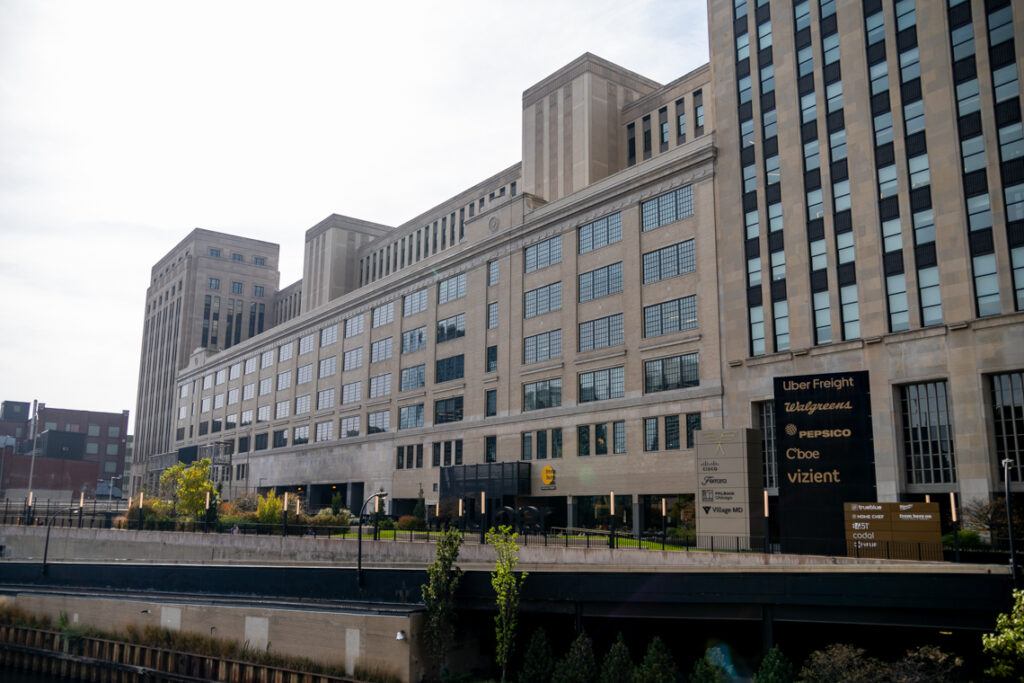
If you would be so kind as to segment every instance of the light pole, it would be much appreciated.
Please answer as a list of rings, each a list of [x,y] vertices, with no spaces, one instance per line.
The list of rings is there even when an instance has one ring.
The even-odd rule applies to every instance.
[[[1018,586],[1015,556],[1015,549],[1013,535],[1013,528],[1012,511],[1010,495],[1010,486],[1009,467],[1015,462],[1009,458],[1002,460],[1004,471],[1004,492],[1006,508],[1009,542],[1010,562],[1010,566],[1014,589],[1016,590]]]
[[[361,588],[363,584],[362,567],[362,527],[364,510],[371,500],[387,496],[386,492],[381,491],[373,494],[364,501],[360,509],[357,523],[358,527],[357,536],[358,541],[357,546],[357,585]]]

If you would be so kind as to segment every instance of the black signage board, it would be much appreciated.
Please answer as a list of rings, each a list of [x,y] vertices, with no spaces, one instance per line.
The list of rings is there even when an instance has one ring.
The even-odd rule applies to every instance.
[[[774,397],[776,430],[776,458],[778,463],[780,540],[784,551],[802,553],[845,554],[844,502],[876,500],[875,473],[870,403],[869,377],[866,371],[782,377],[774,378]]]

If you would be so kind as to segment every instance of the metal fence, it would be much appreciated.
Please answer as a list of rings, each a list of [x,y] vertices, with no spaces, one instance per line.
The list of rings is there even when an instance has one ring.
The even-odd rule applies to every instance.
[[[734,536],[696,533],[692,530],[679,529],[635,535],[629,532],[575,527],[555,527],[545,530],[528,530],[515,535],[519,547],[556,546],[571,548],[597,548],[649,551],[716,552],[774,554],[782,553],[845,556],[855,558],[1005,564],[1009,559],[1007,538],[992,538],[991,547],[955,549],[936,543],[881,541],[870,545],[841,539],[778,539],[761,536]],[[85,501],[80,507],[79,501],[36,500],[30,507],[25,500],[5,500],[0,508],[0,524],[87,528],[121,528],[171,532],[304,536],[314,538],[351,538],[357,535],[357,526],[320,525],[315,520],[287,518],[285,523],[266,524],[248,521],[235,523],[214,518],[170,520],[140,519],[138,507],[130,508],[125,500],[100,498]],[[386,519],[383,528],[364,523],[362,530],[364,540],[397,543],[407,542],[434,543],[443,531],[439,526],[420,530],[397,529]],[[485,542],[478,525],[474,528],[458,528],[465,543]],[[1018,547],[1024,547],[1024,542],[1014,539]]]

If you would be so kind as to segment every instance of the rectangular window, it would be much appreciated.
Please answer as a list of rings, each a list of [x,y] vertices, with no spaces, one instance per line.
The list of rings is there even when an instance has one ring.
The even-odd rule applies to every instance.
[[[393,350],[393,338],[390,337],[371,343],[371,363],[383,361],[391,358]]]
[[[394,318],[394,303],[393,301],[373,309],[373,318],[372,327],[376,328],[384,325],[393,322]]]
[[[272,390],[272,378],[267,377],[260,380],[259,385],[259,396],[264,396],[270,394]]]
[[[356,369],[362,366],[363,354],[363,348],[359,347],[351,350],[344,353],[343,358],[343,370],[348,371]]]
[[[264,287],[259,285],[254,285],[253,290],[253,296],[259,298],[264,297]]]
[[[523,350],[523,364],[531,364],[561,357],[561,330],[559,329],[524,338]]]
[[[376,398],[391,395],[391,373],[378,375],[370,378],[369,398]]]
[[[402,369],[401,374],[401,391],[407,391],[423,387],[425,383],[425,365],[419,365],[408,368]]]
[[[290,388],[292,376],[292,372],[290,370],[278,373],[277,378],[277,390],[279,391]]]
[[[497,345],[487,346],[486,353],[486,372],[497,372]]]
[[[694,414],[686,414],[686,448],[691,449],[695,447],[695,432],[701,430],[701,415],[698,413]]]
[[[357,403],[361,397],[361,381],[358,381],[342,385],[342,404]],[[332,400],[333,402],[333,388],[332,391]],[[322,408],[324,406],[318,406],[318,408]],[[319,392],[322,394],[325,392]]]
[[[552,311],[561,310],[562,306],[562,282],[556,283],[525,292],[524,297],[524,318],[530,318],[548,313]]]
[[[406,317],[426,310],[427,304],[427,290],[423,289],[403,297],[403,316]]]
[[[497,390],[487,390],[485,393],[485,417],[496,416],[497,414]]]
[[[494,286],[498,284],[499,280],[499,262],[497,260],[488,262],[488,286]]]
[[[293,436],[292,445],[300,445],[308,443],[309,439],[309,425],[305,426],[295,427],[293,431]]]
[[[525,248],[525,272],[529,273],[561,262],[561,235]]]
[[[956,483],[956,472],[954,450],[954,436],[949,407],[947,382],[943,381],[898,386],[902,421],[903,451],[908,484]]]
[[[462,421],[463,417],[463,397],[459,396],[435,401],[434,424],[441,424]]]
[[[654,337],[697,328],[696,295],[691,295],[685,297],[645,307],[644,312],[644,337]]]
[[[219,278],[215,278],[211,277],[208,281],[208,288],[212,290],[219,290],[220,281]]]
[[[307,395],[300,396],[295,399],[295,414],[298,415],[310,412],[311,408],[311,395],[307,394]],[[243,427],[245,423],[244,414],[243,411]]]
[[[270,351],[261,352],[261,360],[260,365],[261,369],[267,368],[274,364],[274,353],[271,349]]]
[[[521,434],[521,460],[528,461],[533,459],[532,453],[533,437],[533,432],[525,432]]]
[[[333,437],[333,422],[320,422],[315,425],[315,441],[319,442],[331,440]]]
[[[764,311],[761,305],[750,307],[749,312],[750,342],[751,346],[750,352],[752,356],[764,355],[766,351],[765,338]]]
[[[648,231],[688,217],[694,214],[692,185],[687,185],[678,189],[642,203],[641,207],[642,223],[642,231]]]
[[[814,317],[815,331],[815,344],[825,344],[831,342],[831,327],[830,300],[828,291],[820,291],[813,294]]]
[[[329,356],[331,357],[321,359],[319,363],[319,371],[318,378],[323,379],[332,376],[336,373],[336,356]]]
[[[387,432],[390,427],[390,411],[385,410],[383,411],[375,412],[368,414],[368,434],[381,433]]]
[[[425,333],[426,327],[422,326],[402,333],[402,353],[408,353],[423,349],[426,345],[425,338]]]
[[[437,343],[442,343],[463,337],[465,334],[465,313],[460,314],[441,320],[437,324]]]
[[[621,213],[615,213],[582,226],[578,230],[578,250],[580,254],[586,253],[621,241],[622,235]]]
[[[644,418],[644,451],[651,452],[660,450],[659,425],[659,418]]]
[[[312,351],[315,337],[313,334],[309,334],[300,338],[299,343],[299,354],[301,355]]]
[[[322,410],[329,409],[334,407],[335,393],[334,388],[330,388],[318,392],[317,401],[317,411]],[[344,385],[347,387],[352,385]]]
[[[443,304],[464,297],[466,293],[466,274],[460,274],[441,281],[438,286],[438,303]]]
[[[435,376],[434,383],[439,383],[464,378],[464,355],[461,354],[456,356],[440,359],[436,361]]]
[[[680,450],[680,421],[678,415],[668,415],[664,417],[665,439],[665,450]]]
[[[360,416],[343,417],[340,421],[339,437],[342,438],[359,436],[360,426]]]
[[[694,240],[690,239],[643,255],[643,283],[648,284],[695,271],[695,261]]]
[[[590,425],[581,425],[577,427],[577,452],[578,456],[587,456],[591,455],[590,436]]]
[[[578,402],[582,403],[624,397],[624,367],[619,367],[579,374],[579,385]]]
[[[903,331],[909,329],[909,316],[906,277],[904,273],[886,276],[887,297],[889,312],[889,323],[890,331],[894,332]]]
[[[498,302],[491,302],[488,304],[487,321],[487,325],[488,329],[494,329],[498,327],[499,313],[499,307]]]
[[[489,463],[496,462],[497,460],[496,436],[485,436],[485,462]]]
[[[773,310],[775,341],[775,351],[781,351],[789,349],[790,343],[789,329],[788,302],[784,300],[773,302]]]
[[[297,373],[297,384],[301,385],[310,382],[312,379],[312,371],[313,367],[311,363],[298,368]]]
[[[698,386],[699,382],[699,370],[698,357],[695,353],[644,362],[645,378],[645,393],[649,393]]]
[[[399,425],[399,429],[405,429],[422,427],[423,423],[424,407],[422,403],[409,406],[404,406],[399,409],[400,413]]]
[[[579,302],[581,303],[606,296],[622,292],[622,262],[613,264],[584,273],[579,275]]]
[[[1005,458],[1012,461],[1009,471],[1011,475],[1011,481],[1021,481],[1024,452],[1024,372],[1019,371],[990,376],[991,390],[992,428],[995,444],[995,461],[998,465],[1001,482],[1006,474],[1001,464]]]
[[[333,325],[321,330],[321,347],[332,344],[337,341],[337,325]]]
[[[257,423],[266,422],[270,420],[270,405],[263,406],[259,406],[257,409],[256,418]]]
[[[843,339],[847,340],[860,337],[858,295],[856,283],[840,287],[840,297],[843,331]]]
[[[361,314],[346,320],[344,324],[345,336],[347,338],[361,334],[364,330],[364,326],[365,316]]]
[[[560,378],[541,381],[523,384],[523,412],[534,410],[552,408],[561,406],[562,382]]]
[[[976,304],[979,317],[1000,314],[1000,303],[996,262],[995,253],[972,257],[973,265]]]
[[[580,352],[588,351],[618,345],[624,343],[623,315],[621,313],[591,321],[580,323],[578,339]]]

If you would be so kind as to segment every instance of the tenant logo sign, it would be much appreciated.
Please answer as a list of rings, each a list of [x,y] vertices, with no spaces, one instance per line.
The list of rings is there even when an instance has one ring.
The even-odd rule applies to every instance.
[[[779,483],[780,526],[783,545],[787,538],[800,539],[842,538],[844,521],[843,506],[844,501],[870,500],[875,498],[874,460],[870,413],[870,394],[868,372],[855,372],[775,378],[775,417],[778,425],[776,443]]]

